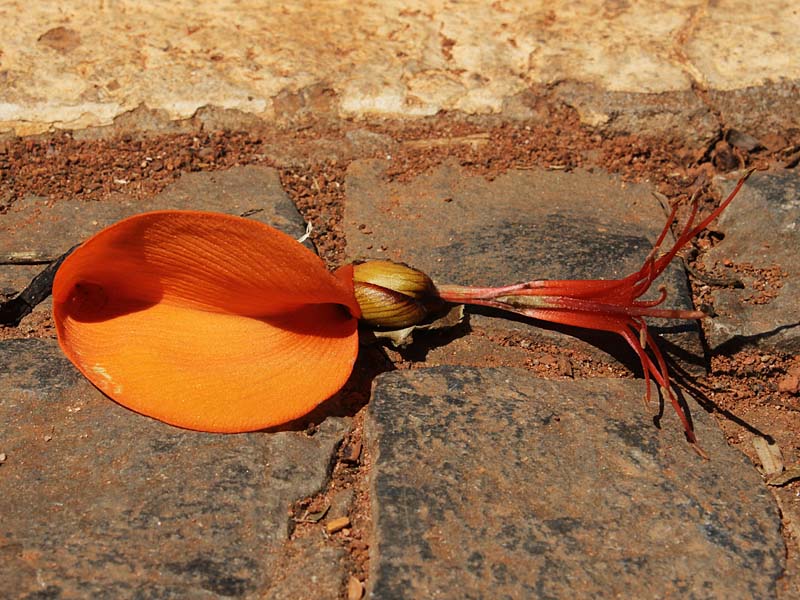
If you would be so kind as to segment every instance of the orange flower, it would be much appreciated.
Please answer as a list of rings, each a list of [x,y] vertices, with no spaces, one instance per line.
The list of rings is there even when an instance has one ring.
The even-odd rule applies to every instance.
[[[102,231],[75,250],[59,268],[53,286],[54,314],[59,342],[64,353],[91,382],[121,405],[171,424],[191,429],[219,432],[251,431],[281,424],[304,415],[340,389],[350,375],[358,350],[357,319],[361,314],[353,292],[352,266],[331,275],[319,257],[285,234],[255,221],[221,214],[190,211],[160,211],[133,216]]]
[[[331,274],[321,259],[288,236],[260,223],[215,213],[187,211],[152,212],[129,218],[98,233],[71,254],[58,269],[53,288],[55,321],[62,350],[91,382],[120,404],[165,422],[192,429],[221,432],[249,431],[282,424],[306,414],[345,385],[358,352],[357,319],[375,327],[404,328],[418,323],[450,302],[488,306],[545,321],[618,333],[634,349],[642,365],[648,399],[653,378],[680,418],[690,443],[697,443],[691,422],[673,390],[666,362],[647,326],[645,317],[701,319],[703,312],[660,308],[665,291],[655,300],[640,300],[680,250],[728,206],[752,171],[748,171],[718,208],[696,225],[697,202],[672,247],[662,255],[658,254],[675,219],[675,209],[640,270],[618,280],[533,281],[490,289],[443,284],[437,288],[428,276],[407,266],[378,261],[346,266]]]

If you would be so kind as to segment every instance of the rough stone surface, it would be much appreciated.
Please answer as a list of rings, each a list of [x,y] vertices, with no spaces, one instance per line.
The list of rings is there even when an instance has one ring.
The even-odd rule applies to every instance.
[[[708,322],[708,340],[711,348],[733,350],[749,345],[785,352],[800,352],[800,261],[798,255],[800,240],[800,176],[790,171],[773,173],[756,173],[748,181],[737,197],[720,218],[715,228],[724,233],[724,241],[712,249],[704,258],[706,268],[714,273],[731,274],[740,278],[745,285],[744,289],[718,288],[712,290],[713,306],[718,316]],[[748,263],[758,269],[769,269],[777,265],[786,276],[781,278],[777,296],[767,303],[755,303],[751,298],[761,296],[753,287],[754,276],[738,273],[725,266],[725,261],[732,261],[733,265]],[[722,194],[729,193],[736,181],[718,178],[715,182]]]
[[[747,86],[740,89],[724,91],[709,88],[707,99],[715,109],[723,116],[726,126],[758,137],[767,136],[776,132],[791,131],[798,128],[798,120],[797,111],[790,108],[797,105],[797,99],[800,95],[800,81],[789,79],[780,79],[758,86]],[[687,127],[684,123],[680,128]]]
[[[41,198],[29,197],[17,201],[0,222],[0,255],[25,252],[44,257],[55,258],[101,229],[128,216],[151,210],[176,209],[208,210],[243,216],[271,225],[295,237],[300,237],[305,231],[302,218],[282,187],[276,170],[257,166],[233,167],[226,171],[189,173],[184,175],[160,194],[145,201],[136,201],[124,195],[116,195],[104,202],[89,202],[78,200],[61,201],[53,203]],[[18,266],[0,266],[0,292],[20,291],[42,267]],[[39,310],[50,310],[50,302],[40,305]]]
[[[0,596],[5,598],[40,597],[188,598],[255,597],[270,589],[277,576],[274,567],[285,551],[289,531],[288,508],[293,501],[319,491],[324,486],[333,454],[346,429],[345,420],[326,418],[314,436],[293,432],[216,435],[181,430],[132,413],[107,399],[85,381],[49,340],[13,340],[0,343],[0,452],[7,455],[0,472]],[[298,589],[305,587],[303,578],[335,569],[337,556],[307,556],[305,575],[299,572],[294,582]],[[337,590],[344,575],[334,578]]]
[[[391,182],[383,177],[386,161],[366,160],[352,162],[347,172],[344,226],[350,259],[383,258],[405,262],[426,272],[439,283],[482,286],[507,284],[534,279],[620,278],[640,268],[667,217],[647,185],[627,185],[606,174],[580,171],[571,173],[537,170],[511,171],[490,180],[470,174],[454,163],[447,163],[406,183]],[[638,364],[633,354],[618,337],[566,328],[552,329],[545,324],[509,319],[477,308],[471,317],[471,325],[499,333],[523,332],[526,336],[563,344],[568,340],[560,329],[589,341],[630,365]],[[652,329],[663,333],[667,343],[663,348],[672,352],[684,367],[698,373],[705,368],[696,322],[659,322]],[[692,308],[684,273],[676,261],[662,278],[669,294],[666,307]],[[459,357],[440,353],[439,361],[459,361]],[[584,349],[592,351],[593,345],[583,344]]]
[[[533,378],[521,370],[445,367],[383,374],[375,382],[366,429],[374,461],[371,486],[374,533],[371,548],[370,597],[382,600],[400,598],[567,598],[577,597],[774,599],[785,553],[778,510],[756,471],[745,457],[728,446],[711,417],[695,409],[697,433],[711,461],[700,460],[685,442],[678,421],[669,408],[659,431],[640,401],[641,383],[629,380],[550,381]]]
[[[272,570],[274,579],[266,592],[259,597],[271,600],[307,600],[311,599],[334,600],[340,596],[346,575],[342,562],[346,554],[344,548],[325,545],[322,540],[305,537],[294,541],[291,548],[286,548],[279,554]]]
[[[0,265],[0,294],[7,298],[13,297],[28,285],[33,278],[45,268],[45,265]]]
[[[620,133],[639,132],[668,139],[676,139],[694,147],[707,146],[719,133],[718,117],[706,102],[694,91],[674,92],[666,94],[638,93],[603,91],[595,85],[576,81],[564,81],[554,87],[554,96],[577,111],[584,124],[609,132]],[[747,132],[765,131],[755,127],[766,119],[764,107],[756,107],[747,115],[751,122],[742,128]],[[722,102],[730,94],[719,94],[718,99]],[[769,113],[780,119],[781,111]],[[758,113],[759,119],[751,118]],[[787,120],[784,116],[784,125]]]
[[[425,116],[448,110],[471,114],[499,113],[518,94],[534,88],[546,97],[549,86],[565,81],[594,85],[603,92],[678,96],[695,88],[728,91],[779,81],[797,82],[800,17],[791,0],[754,4],[733,0],[630,3],[584,2],[487,2],[473,0],[457,3],[422,0],[387,0],[374,4],[334,0],[309,7],[304,2],[265,3],[255,0],[146,2],[72,0],[59,5],[6,0],[0,10],[5,28],[15,33],[0,40],[0,131],[34,134],[53,128],[80,128],[109,124],[145,105],[173,119],[188,118],[210,105],[272,120],[290,119],[305,113],[343,117],[378,115]],[[791,123],[795,105],[787,101],[771,107]],[[674,131],[694,135],[689,128]]]
[[[20,198],[4,216],[0,228],[0,253],[15,252],[34,252],[55,257],[105,227],[125,217],[150,210],[178,209],[206,210],[248,216],[253,219],[276,227],[294,236],[302,235],[304,228],[298,212],[283,190],[276,170],[257,166],[233,167],[227,171],[187,173],[158,195],[145,201],[135,201],[123,195],[116,195],[103,202],[75,200],[52,202],[34,197]]]

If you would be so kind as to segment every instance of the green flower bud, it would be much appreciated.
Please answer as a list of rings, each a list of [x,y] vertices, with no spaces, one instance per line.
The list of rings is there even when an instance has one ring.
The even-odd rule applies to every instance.
[[[355,296],[362,312],[362,321],[374,326],[393,328],[403,328],[418,324],[432,312],[442,307],[443,303],[432,281],[425,273],[402,264],[388,261],[378,260],[355,264],[353,274]]]

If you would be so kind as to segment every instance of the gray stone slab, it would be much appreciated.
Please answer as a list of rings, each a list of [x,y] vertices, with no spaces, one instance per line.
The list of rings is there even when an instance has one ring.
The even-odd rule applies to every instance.
[[[205,210],[245,216],[273,226],[295,237],[300,237],[305,231],[303,220],[281,185],[276,169],[257,166],[233,167],[226,171],[187,173],[155,197],[141,201],[120,194],[103,201],[66,200],[54,202],[32,196],[19,200],[6,214],[0,215],[0,257],[12,253],[29,253],[46,258],[55,258],[101,229],[128,216],[152,210],[177,209]],[[20,292],[43,267],[0,265],[0,293]],[[51,306],[48,301],[38,309],[50,311]]]
[[[83,379],[50,340],[13,340],[0,343],[0,450],[7,457],[0,467],[0,597],[131,598],[185,598],[260,597],[279,582],[276,571],[288,543],[290,503],[319,491],[326,484],[333,455],[347,428],[345,419],[327,418],[312,437],[302,432],[257,433],[233,435],[206,434],[178,429],[136,414],[107,399]],[[292,580],[297,589],[319,589],[318,575],[338,568],[338,554],[329,552],[318,555],[307,551]],[[341,572],[330,585],[338,590],[345,573]]]
[[[694,410],[698,437],[712,460],[704,461],[687,446],[677,419],[668,408],[661,431],[650,420],[654,408],[641,405],[641,381],[596,379],[571,382],[535,379],[522,370],[446,366],[384,374],[375,382],[366,425],[367,441],[373,457],[371,492],[373,527],[369,583],[373,599],[428,598],[773,598],[784,567],[785,551],[778,508],[749,460],[728,446],[710,416]]]
[[[724,240],[708,252],[703,259],[706,270],[724,275],[730,274],[740,278],[745,285],[744,289],[718,288],[711,291],[712,302],[717,316],[708,323],[708,340],[711,347],[718,350],[733,350],[749,345],[785,352],[800,352],[800,175],[789,170],[773,173],[754,173],[714,227],[725,235]],[[777,265],[785,274],[776,297],[766,303],[754,303],[751,298],[761,296],[753,287],[754,277],[724,266],[727,259],[735,264],[748,263],[759,269],[769,269]],[[731,179],[716,179],[714,183],[722,195],[727,195],[736,183]]]
[[[34,277],[44,269],[46,265],[0,265],[0,293],[5,298],[10,298],[15,296],[27,286]]]
[[[647,136],[679,139],[690,148],[707,147],[719,133],[719,121],[711,107],[691,90],[658,94],[613,90],[601,90],[593,83],[575,80],[564,80],[553,86],[553,93],[560,101],[576,110],[583,123],[608,133],[615,134],[637,132],[646,132]]]
[[[339,598],[346,578],[346,571],[342,565],[346,555],[344,548],[324,544],[323,540],[304,537],[293,541],[293,548],[281,554],[273,569],[274,579],[269,587],[259,598],[273,600],[301,600],[318,599],[323,600]]]
[[[294,206],[282,188],[277,171],[267,167],[245,166],[224,171],[188,173],[152,199],[138,201],[125,195],[117,195],[103,201],[65,200],[54,202],[31,196],[17,201],[0,220],[0,253],[13,252],[34,252],[57,257],[73,245],[79,243],[101,229],[125,217],[150,210],[177,209],[205,210],[248,216],[255,220],[269,224],[298,237],[304,233],[302,221]]]
[[[797,109],[798,81],[781,78],[772,79],[755,86],[750,85],[719,89],[714,86],[707,88],[706,100],[720,115],[726,127],[748,133],[759,138],[782,132],[790,132],[797,128]],[[680,132],[676,135],[685,135],[685,132]],[[705,55],[710,58],[711,54]]]
[[[649,186],[626,184],[605,173],[520,170],[507,172],[489,180],[448,162],[408,182],[389,181],[384,175],[388,162],[375,160],[353,161],[347,171],[344,227],[350,259],[383,258],[404,262],[426,271],[436,282],[479,286],[508,284],[533,279],[619,278],[639,269],[667,218]],[[653,321],[654,331],[663,331],[666,345],[684,367],[697,373],[706,369],[697,323]],[[479,309],[472,319],[472,324],[498,332],[518,332],[550,342],[575,344],[575,340],[538,322],[499,318]],[[675,262],[661,278],[670,294],[666,306],[677,308],[692,308],[684,270]],[[631,365],[638,364],[634,356],[616,336],[597,335],[569,328],[570,335],[582,336]],[[657,283],[648,297],[656,295]]]

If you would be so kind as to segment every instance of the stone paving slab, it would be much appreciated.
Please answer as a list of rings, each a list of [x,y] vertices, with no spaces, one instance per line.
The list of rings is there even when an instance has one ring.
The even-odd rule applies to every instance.
[[[699,0],[609,4],[600,0],[554,3],[461,1],[458,5],[424,0],[387,0],[374,4],[334,0],[309,7],[302,2],[268,4],[255,0],[198,1],[190,0],[98,3],[76,0],[56,4],[3,0],[0,15],[9,32],[0,42],[0,130],[30,135],[56,128],[81,128],[108,124],[144,105],[172,119],[188,118],[204,107],[213,106],[276,121],[311,115],[352,116],[426,116],[445,111],[535,117],[526,93],[570,102],[589,125],[626,125],[626,107],[663,99],[665,109],[638,114],[641,131],[696,137],[698,123],[705,142],[714,134],[712,107],[703,107],[696,96],[688,107],[679,102],[696,89],[723,92],[758,86],[780,85],[784,98],[748,112],[747,126],[758,129],[764,120],[792,127],[796,110],[789,95],[800,76],[798,31],[800,18],[791,0],[755,4],[724,0],[710,4]],[[582,89],[562,92],[562,82]]]
[[[33,278],[43,270],[47,265],[0,265],[0,294],[7,298],[11,298],[15,296],[29,284]],[[49,304],[49,297],[47,301]]]
[[[104,201],[65,200],[54,202],[31,196],[18,200],[0,220],[0,253],[15,252],[34,252],[57,257],[73,245],[84,240],[101,229],[127,216],[150,210],[179,209],[206,210],[246,216],[258,221],[272,225],[296,237],[302,235],[305,229],[294,205],[282,189],[277,170],[258,166],[243,166],[223,171],[187,173],[152,199],[137,201],[120,193]]]
[[[755,173],[714,227],[725,235],[724,242],[708,252],[704,259],[705,268],[713,273],[741,278],[745,288],[712,288],[711,295],[717,316],[709,321],[708,340],[711,348],[733,350],[749,345],[790,353],[800,352],[800,176],[791,170],[772,173]],[[769,269],[777,266],[784,276],[779,277],[780,287],[768,286],[766,291],[776,291],[776,296],[767,303],[754,302],[752,298],[762,295],[753,288],[754,276],[725,266],[726,260],[735,264],[749,264],[758,269]],[[717,178],[715,184],[722,195],[728,194],[735,184],[734,180]]]
[[[312,437],[300,432],[258,433],[235,435],[205,434],[178,429],[135,414],[106,398],[81,377],[51,340],[13,340],[0,343],[0,450],[7,457],[0,467],[0,598],[36,597],[191,598],[255,597],[267,593],[278,574],[274,570],[289,535],[289,506],[293,501],[318,492],[327,482],[329,465],[348,425],[344,419],[326,418]],[[291,597],[291,589],[319,589],[322,583],[309,581],[337,569],[340,554],[305,554],[305,570],[293,574],[292,588],[278,587],[282,597]],[[343,576],[340,571],[332,586],[337,591]]]
[[[180,430],[134,414],[102,396],[63,358],[54,341],[14,340],[0,345],[0,452],[8,456],[0,469],[0,598],[42,593],[55,597],[183,597],[198,598],[268,596],[300,599],[299,590],[318,591],[322,597],[337,594],[344,577],[343,550],[291,547],[287,509],[293,501],[315,493],[325,485],[332,456],[348,425],[343,419],[327,418],[313,437],[291,432],[221,436]],[[0,220],[0,252],[34,252],[56,256],[106,225],[137,212],[169,208],[211,210],[248,216],[299,237],[305,230],[301,217],[281,187],[276,170],[259,167],[241,167],[222,172],[188,174],[154,198],[140,203],[120,194],[104,203],[73,201],[51,203],[31,197],[20,202]],[[11,266],[0,269],[3,289],[20,289],[40,267]],[[286,554],[303,557],[289,579],[277,576],[291,570],[282,561]],[[37,310],[50,310],[45,302]]]
[[[9,211],[0,218],[0,255],[11,253],[29,253],[48,258],[55,258],[103,228],[128,216],[151,210],[178,209],[205,210],[245,216],[273,226],[294,237],[300,237],[305,231],[303,220],[281,185],[278,173],[275,169],[257,166],[233,167],[226,171],[188,173],[154,197],[140,202],[120,193],[103,202],[72,200],[50,202],[45,199],[31,196],[18,200]],[[0,265],[0,291],[22,290],[42,267]],[[50,310],[50,300],[40,305],[39,310]]]
[[[371,476],[373,527],[369,584],[375,600],[410,598],[572,598],[576,597],[774,599],[786,556],[779,515],[773,499],[747,458],[729,447],[709,415],[694,410],[698,436],[712,460],[702,461],[685,442],[677,419],[668,408],[661,431],[650,421],[654,408],[641,405],[641,381],[596,379],[571,382],[536,379],[522,370],[444,366],[383,374],[375,382],[366,425],[367,440],[374,460]]]
[[[427,272],[436,282],[481,286],[509,284],[534,279],[620,278],[640,268],[667,217],[648,186],[624,184],[603,172],[526,170],[509,171],[490,181],[449,161],[409,182],[388,181],[383,174],[389,162],[378,160],[353,161],[347,170],[344,224],[349,259],[386,258],[406,263]],[[528,337],[556,343],[578,344],[572,334],[591,342],[580,347],[608,360],[607,352],[633,366],[639,363],[616,336],[569,329],[570,337],[543,324],[494,316],[491,311],[472,310],[471,325],[502,334],[521,332]],[[705,370],[697,323],[654,321],[653,331],[663,331],[667,343],[663,347],[680,360],[683,367],[697,374]],[[667,307],[692,308],[685,275],[677,260],[661,277],[668,290]],[[458,356],[435,351],[430,360],[459,361]],[[654,285],[648,297],[656,296],[658,284]],[[598,353],[595,343],[605,351]]]
[[[272,571],[274,579],[268,590],[257,597],[270,600],[307,600],[311,599],[330,600],[339,599],[347,574],[343,561],[347,552],[341,547],[321,543],[322,540],[306,537],[293,540],[291,549],[281,553],[276,559]]]

